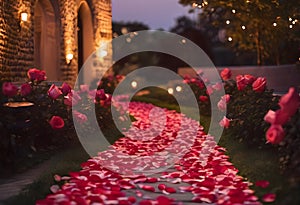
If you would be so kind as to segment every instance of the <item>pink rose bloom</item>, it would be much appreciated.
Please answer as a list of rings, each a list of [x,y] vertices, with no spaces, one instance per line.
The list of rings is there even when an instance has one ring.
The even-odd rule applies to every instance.
[[[264,121],[265,121],[271,124],[274,124],[276,118],[276,114],[273,110],[269,110],[268,112],[264,117]]]
[[[21,84],[20,93],[22,96],[26,96],[30,94],[32,90],[32,88],[30,84],[26,83],[22,85]]]
[[[89,90],[89,85],[80,85],[80,91],[83,92],[88,92]]]
[[[271,110],[270,109],[266,115],[265,114],[264,120],[269,123],[271,124],[275,124],[282,125],[286,123],[290,118],[291,116],[286,112],[285,112],[281,109],[275,112]]]
[[[199,97],[199,100],[202,102],[207,102],[208,101],[208,97],[207,96],[203,96],[203,95]]]
[[[13,83],[9,82],[4,82],[2,85],[2,91],[5,96],[12,97],[16,95],[18,91],[17,85],[16,87]]]
[[[254,84],[253,83],[256,79],[254,76],[247,74],[245,75],[244,76],[247,86],[248,85]]]
[[[224,112],[226,110],[227,106],[226,101],[223,99],[221,99],[218,103],[217,105],[219,110]]]
[[[223,80],[229,80],[231,78],[232,74],[230,69],[226,68],[221,71],[221,76]]]
[[[210,95],[213,93],[213,90],[211,86],[207,86],[206,91],[207,95],[211,96]]]
[[[221,97],[221,99],[218,103],[217,105],[219,109],[219,110],[224,112],[226,110],[227,104],[230,100],[230,95],[226,94],[225,95]]]
[[[97,90],[95,89],[88,91],[88,97],[91,99],[95,99]]]
[[[299,107],[300,105],[300,97],[298,93],[294,87],[291,87],[288,92],[288,93],[282,96],[279,102],[279,104],[282,110],[285,112],[290,116],[294,115]]]
[[[272,124],[270,128],[268,130],[266,134],[266,137],[267,141],[273,144],[279,144],[284,138],[285,134],[283,129],[281,125],[276,124]]]
[[[238,90],[241,91],[247,86],[247,82],[245,78],[243,77],[245,76],[239,75],[237,76],[236,77],[236,81]]]
[[[217,83],[212,86],[214,90],[215,89],[216,91],[220,91],[223,87],[223,84],[221,83]]]
[[[86,115],[79,112],[75,110],[73,112],[73,116],[77,122],[81,124],[86,122],[87,120],[87,116]]]
[[[70,90],[72,91],[66,95],[68,96],[63,97],[65,98],[64,100],[64,104],[71,107],[72,105],[76,106],[75,105],[79,103],[77,102],[81,100],[81,98],[74,90]]]
[[[220,126],[226,128],[228,128],[230,125],[230,120],[224,116],[224,117],[219,123]]]
[[[50,120],[49,123],[53,129],[60,129],[64,127],[64,121],[61,117],[57,116],[53,116]]]
[[[224,99],[227,104],[230,100],[230,95],[228,94],[226,94],[222,97],[223,101]]]
[[[48,91],[48,96],[53,99],[55,100],[62,95],[62,94],[61,90],[55,85],[53,83]]]
[[[253,82],[252,87],[254,91],[259,92],[263,92],[265,90],[266,86],[266,78],[260,77],[258,78]]]
[[[64,82],[61,87],[62,88],[60,88],[63,94],[66,95],[71,92],[71,86],[68,84]]]

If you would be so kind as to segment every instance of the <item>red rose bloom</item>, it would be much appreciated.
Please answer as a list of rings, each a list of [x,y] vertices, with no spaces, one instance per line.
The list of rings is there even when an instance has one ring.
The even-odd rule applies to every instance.
[[[53,129],[60,129],[64,127],[64,121],[61,117],[57,116],[53,116],[50,120],[49,123]]]
[[[232,74],[230,69],[226,68],[222,70],[221,75],[222,79],[225,80],[229,80],[231,78]]]
[[[199,97],[199,100],[202,102],[207,102],[208,101],[208,97],[207,96],[203,96],[203,95]]]
[[[26,83],[22,85],[21,84],[20,93],[22,96],[26,96],[30,94],[32,90],[31,85],[30,85],[27,83]]]
[[[252,87],[254,91],[259,92],[263,92],[265,90],[266,86],[266,78],[260,77],[258,78],[253,82]]]
[[[62,88],[60,88],[63,94],[66,95],[71,92],[71,86],[68,84],[64,82],[61,87]]]
[[[243,77],[245,76],[239,75],[237,76],[236,77],[236,81],[238,90],[241,91],[247,86],[247,82],[245,78]]]
[[[28,70],[27,75],[30,80],[33,81],[35,80],[39,82],[42,81],[46,80],[46,75],[45,71],[42,71],[35,68],[32,68]]]
[[[16,87],[13,83],[9,82],[4,82],[2,86],[2,91],[5,96],[12,97],[16,95],[18,91],[17,85]]]

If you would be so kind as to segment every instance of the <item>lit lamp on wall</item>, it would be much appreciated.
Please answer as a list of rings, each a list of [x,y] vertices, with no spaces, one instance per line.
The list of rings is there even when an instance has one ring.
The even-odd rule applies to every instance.
[[[23,11],[23,13],[22,11],[20,15],[21,21],[22,22],[27,22],[28,20],[28,13],[27,13]]]
[[[72,53],[68,53],[66,56],[66,60],[67,64],[71,64],[70,63],[73,58],[74,57]]]

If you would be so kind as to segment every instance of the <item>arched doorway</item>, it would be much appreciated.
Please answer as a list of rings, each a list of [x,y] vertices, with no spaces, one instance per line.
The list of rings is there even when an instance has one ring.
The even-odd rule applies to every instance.
[[[47,79],[51,81],[55,81],[59,80],[59,68],[58,64],[59,46],[59,39],[57,30],[58,26],[55,21],[55,15],[54,10],[49,0],[39,0],[35,3],[34,14],[34,60],[35,66],[46,71],[47,75]]]
[[[78,11],[78,31],[77,35],[78,45],[78,72],[80,71],[85,62],[92,53],[94,51],[93,44],[93,33],[92,18],[91,11],[86,1],[82,1],[80,4]],[[89,83],[90,80],[93,74],[87,69],[85,69],[83,74],[83,78],[82,80],[81,78],[79,83]]]

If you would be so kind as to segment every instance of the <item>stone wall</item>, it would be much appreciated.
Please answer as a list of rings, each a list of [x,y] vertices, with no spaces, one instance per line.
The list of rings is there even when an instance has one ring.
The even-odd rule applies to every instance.
[[[27,70],[31,67],[36,67],[34,51],[35,46],[34,35],[34,23],[35,0],[6,0],[0,2],[0,80],[20,81],[25,79]],[[73,84],[76,79],[78,71],[78,57],[77,34],[77,22],[78,8],[83,1],[86,1],[92,14],[92,20],[94,36],[93,42],[94,46],[93,50],[97,49],[103,41],[109,41],[112,39],[111,12],[111,0],[38,0],[43,3],[46,2],[53,7],[55,16],[55,27],[58,33],[56,41],[59,46],[58,68],[52,69],[58,69],[56,81],[66,81]],[[28,22],[20,22],[20,14],[23,10],[28,14]],[[69,65],[66,60],[66,55],[71,52],[74,56]],[[109,56],[105,60],[111,60],[111,51]]]

